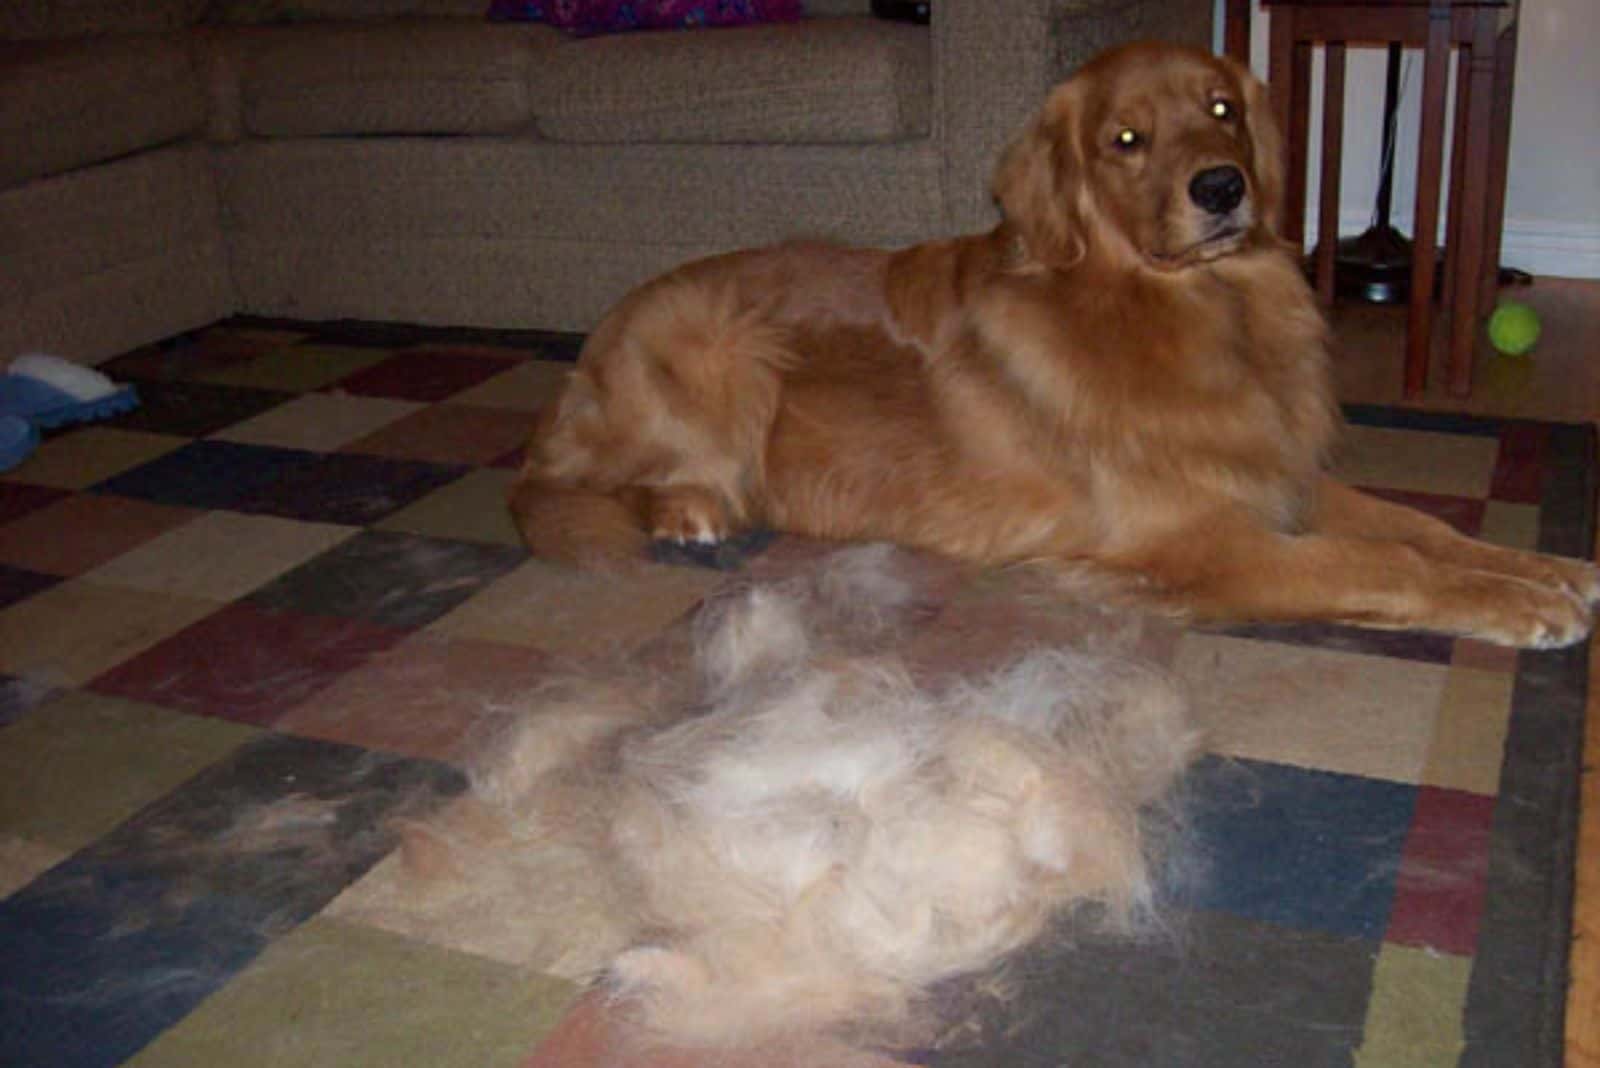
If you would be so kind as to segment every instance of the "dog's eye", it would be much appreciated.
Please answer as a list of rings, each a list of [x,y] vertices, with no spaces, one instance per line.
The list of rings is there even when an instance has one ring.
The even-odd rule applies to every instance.
[[[1118,149],[1126,151],[1137,148],[1143,144],[1144,139],[1139,132],[1131,128],[1122,128],[1116,133],[1113,142]]]
[[[1235,108],[1231,102],[1222,98],[1214,98],[1209,105],[1209,113],[1218,120],[1229,120],[1235,116]]]

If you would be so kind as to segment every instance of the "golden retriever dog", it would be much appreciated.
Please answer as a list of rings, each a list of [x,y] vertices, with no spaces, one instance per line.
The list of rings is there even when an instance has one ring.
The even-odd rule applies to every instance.
[[[1340,485],[1325,473],[1340,423],[1328,373],[1328,331],[1294,254],[1278,237],[1283,151],[1262,85],[1232,61],[1168,44],[1139,43],[1102,54],[1057,88],[1001,159],[993,185],[1003,220],[990,232],[889,251],[800,243],[717,256],[678,268],[628,294],[590,336],[561,398],[542,412],[509,502],[529,548],[538,556],[597,564],[639,556],[653,537],[712,543],[752,524],[827,539],[887,540],[988,566],[1026,563],[1055,570],[1074,587],[1204,620],[1324,620],[1382,628],[1427,629],[1521,647],[1565,646],[1586,636],[1600,582],[1589,564],[1499,548],[1462,536],[1442,522]]]

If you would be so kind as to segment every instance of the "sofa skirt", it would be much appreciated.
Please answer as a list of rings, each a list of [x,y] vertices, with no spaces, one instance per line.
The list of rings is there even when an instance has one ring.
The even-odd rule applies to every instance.
[[[91,364],[146,343],[204,325],[232,313],[238,302],[221,233],[209,149],[196,145],[175,145],[17,186],[0,194],[0,356],[38,350]]]

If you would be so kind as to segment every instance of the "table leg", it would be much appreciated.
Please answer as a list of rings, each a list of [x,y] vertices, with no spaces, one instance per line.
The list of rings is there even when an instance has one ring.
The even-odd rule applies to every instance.
[[[1441,258],[1442,280],[1437,288],[1447,305],[1456,289],[1456,275],[1460,260],[1455,251],[1460,245],[1462,218],[1465,201],[1460,192],[1469,158],[1467,151],[1467,119],[1470,114],[1468,64],[1465,48],[1457,54],[1453,125],[1449,165],[1450,173],[1446,188],[1448,192],[1448,202],[1444,249]],[[1481,159],[1476,165],[1483,166]]]
[[[1433,8],[1430,13],[1424,60],[1420,142],[1413,241],[1413,256],[1404,387],[1406,397],[1418,397],[1426,387],[1432,339],[1432,301],[1437,251],[1437,236],[1444,133],[1444,116],[1451,37],[1449,8]]]
[[[1493,96],[1496,67],[1495,47],[1496,29],[1494,12],[1485,11],[1476,17],[1472,42],[1464,50],[1461,77],[1466,83],[1465,143],[1459,150],[1467,162],[1452,196],[1460,200],[1458,245],[1450,254],[1457,260],[1453,274],[1453,301],[1448,368],[1448,387],[1453,394],[1464,395],[1470,392],[1478,327],[1478,297],[1482,281],[1490,210],[1486,198],[1490,184]]]
[[[1329,42],[1325,48],[1325,73],[1318,229],[1315,269],[1316,290],[1320,300],[1330,307],[1335,299],[1342,153],[1342,140],[1346,63],[1346,46],[1344,42]]]
[[[1479,293],[1479,308],[1491,308],[1497,299],[1506,192],[1517,41],[1517,23],[1513,23],[1499,34],[1495,44],[1495,73],[1493,83],[1493,110],[1489,167],[1486,255]]]
[[[1309,46],[1296,41],[1294,9],[1280,6],[1271,12],[1269,22],[1269,61],[1268,84],[1275,120],[1284,139],[1286,148],[1284,196],[1278,219],[1274,220],[1280,233],[1289,243],[1298,247],[1303,244],[1306,185],[1306,128],[1308,124]]]
[[[1224,53],[1247,67],[1250,63],[1251,17],[1252,0],[1227,0],[1224,18]]]

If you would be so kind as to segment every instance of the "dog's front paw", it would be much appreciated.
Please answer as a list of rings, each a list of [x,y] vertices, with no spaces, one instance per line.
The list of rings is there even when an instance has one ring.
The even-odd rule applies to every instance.
[[[1488,614],[1493,618],[1473,636],[1513,647],[1532,649],[1555,649],[1573,645],[1587,638],[1592,628],[1591,602],[1573,592],[1525,582],[1516,581]]]
[[[1556,567],[1562,584],[1587,606],[1592,607],[1600,604],[1600,569],[1586,561],[1558,558],[1554,558],[1551,563]]]

